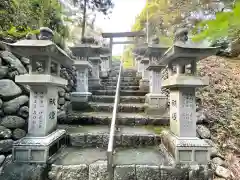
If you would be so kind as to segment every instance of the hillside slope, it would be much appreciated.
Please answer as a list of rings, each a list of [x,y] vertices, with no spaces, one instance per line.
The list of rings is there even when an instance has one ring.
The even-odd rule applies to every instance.
[[[201,108],[203,109],[206,121],[205,122],[210,129],[212,135],[211,139],[217,144],[221,152],[225,157],[227,159],[229,168],[231,169],[235,177],[234,179],[240,179],[240,136],[240,60],[233,60],[215,56],[213,56],[202,60],[199,64],[199,74],[202,76],[208,76],[210,80],[209,86],[199,89],[197,95],[202,99]]]

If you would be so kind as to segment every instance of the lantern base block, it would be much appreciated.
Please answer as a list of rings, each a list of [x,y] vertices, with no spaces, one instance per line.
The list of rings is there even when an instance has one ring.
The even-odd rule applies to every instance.
[[[205,140],[197,138],[198,137],[179,137],[168,131],[165,131],[161,133],[162,139],[162,143],[169,154],[174,158],[176,163],[186,164],[195,165],[199,164],[203,165],[207,165],[210,160],[210,153],[211,147]]]
[[[165,115],[167,113],[168,103],[168,99],[165,95],[161,94],[155,94],[149,93],[145,95],[145,104],[146,106],[145,111],[147,114],[154,115]]]
[[[139,82],[139,89],[142,91],[149,91],[149,80],[147,79],[141,79]]]
[[[59,129],[46,136],[42,137],[30,137],[28,136],[14,142],[12,151],[13,161],[17,162],[28,163],[34,163],[43,164],[47,163],[48,160],[62,148],[64,148],[66,144],[66,131],[62,129]]]
[[[90,78],[88,79],[89,89],[97,87],[100,87],[101,86],[101,82],[100,78]]]

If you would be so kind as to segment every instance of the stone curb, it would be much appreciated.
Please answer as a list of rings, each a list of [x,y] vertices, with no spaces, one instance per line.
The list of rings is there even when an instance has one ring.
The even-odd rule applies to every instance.
[[[145,91],[122,91],[124,90],[120,91],[120,96],[144,96],[149,92]],[[114,96],[115,94],[115,90],[93,90],[91,91],[93,95],[107,95]]]
[[[135,147],[154,146],[159,145],[161,142],[161,136],[159,135],[148,134],[144,135],[130,134],[122,134],[120,135],[116,135],[115,138],[116,142],[115,146],[118,147]],[[82,133],[71,134],[71,132],[68,136],[70,145],[72,146],[85,147],[83,148],[90,147],[107,147],[108,145],[109,138],[109,134],[102,134],[86,133],[88,134]]]
[[[185,180],[208,180],[210,175],[204,170],[199,173],[204,174],[198,178],[192,175],[198,170],[179,168],[171,167],[167,166],[147,165],[118,165],[114,167],[114,173],[113,180],[167,180],[167,179],[171,180],[176,179],[176,180],[180,179]],[[103,160],[99,160],[99,161],[92,163],[89,165],[86,164],[62,166],[63,165],[52,165],[50,172],[48,174],[48,178],[51,180],[66,180],[70,178],[72,180],[108,180],[108,176],[109,176],[107,168],[107,162]]]
[[[123,102],[126,103],[145,103],[145,96],[124,96],[120,97],[120,102],[123,103]],[[99,102],[112,103],[114,102],[114,98],[116,97],[112,96],[103,96],[93,95],[91,99],[94,102]]]
[[[135,106],[131,104],[119,104],[118,107],[118,112],[124,112],[128,113],[126,112],[133,113],[131,112],[135,113],[134,112],[140,113],[138,112],[144,112],[145,108],[144,105],[139,106]],[[94,112],[113,112],[113,105],[115,104],[107,105],[101,105],[100,103],[100,105],[96,103],[92,104],[90,104],[90,106]]]
[[[68,123],[69,125],[73,124],[82,125],[93,125],[91,124],[100,125],[110,125],[112,117],[101,116],[97,115],[88,115],[90,116],[78,114],[72,114],[71,112],[71,116],[69,113],[67,116],[66,121],[67,122],[63,121],[60,123],[64,124]],[[163,117],[159,118],[155,117],[149,117],[147,116],[143,118],[144,117],[136,117],[132,116],[134,117],[117,117],[117,121],[119,125],[127,125],[131,126],[140,125],[169,125],[169,117]]]

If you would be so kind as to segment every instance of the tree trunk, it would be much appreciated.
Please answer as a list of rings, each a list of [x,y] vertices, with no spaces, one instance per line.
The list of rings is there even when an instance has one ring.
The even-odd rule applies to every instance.
[[[82,37],[81,38],[83,39],[85,34],[86,22],[86,18],[87,4],[87,0],[84,0],[84,5],[83,16],[82,29]]]

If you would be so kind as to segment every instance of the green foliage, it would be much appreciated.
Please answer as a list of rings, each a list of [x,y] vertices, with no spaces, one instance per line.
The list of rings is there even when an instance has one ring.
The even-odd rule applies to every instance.
[[[133,58],[133,56],[132,51],[134,47],[134,45],[130,45],[126,46],[124,51],[123,54],[122,58],[123,60],[123,66],[126,68],[133,67],[133,61],[134,63]]]
[[[75,6],[79,6],[79,7],[83,8],[84,5],[84,1],[86,1],[86,2],[88,9],[93,10],[91,11],[96,11],[96,10],[104,14],[105,15],[107,15],[111,9],[111,7],[112,9],[114,5],[112,1],[113,0],[90,0],[92,1],[88,0],[74,0],[73,1],[75,5]]]
[[[240,20],[239,22],[240,16],[240,2],[235,5],[234,9],[230,12],[220,12],[216,14],[216,18],[213,20],[201,21],[193,31],[194,34],[196,34],[192,39],[195,41],[200,41],[204,39],[208,39],[212,41],[216,41],[218,39],[222,37],[227,37],[230,39],[239,39],[240,37]],[[198,28],[203,29],[200,33],[197,34],[197,29],[200,29]]]
[[[112,56],[112,60],[115,61],[120,61],[121,60],[121,56]]]
[[[0,37],[14,37],[16,39],[21,39],[21,38],[26,36],[28,34],[37,34],[35,35],[39,34],[39,30],[33,30],[29,28],[19,27],[19,29],[18,29],[15,27],[11,27],[9,30],[5,31],[0,31]]]
[[[14,39],[20,39],[26,36],[26,34],[30,33],[34,34],[38,34],[38,30],[41,26],[45,26],[50,28],[64,38],[69,36],[68,28],[63,24],[62,17],[62,11],[60,2],[57,0],[53,0],[49,1],[45,0],[0,0],[0,39],[3,39],[7,37]]]

